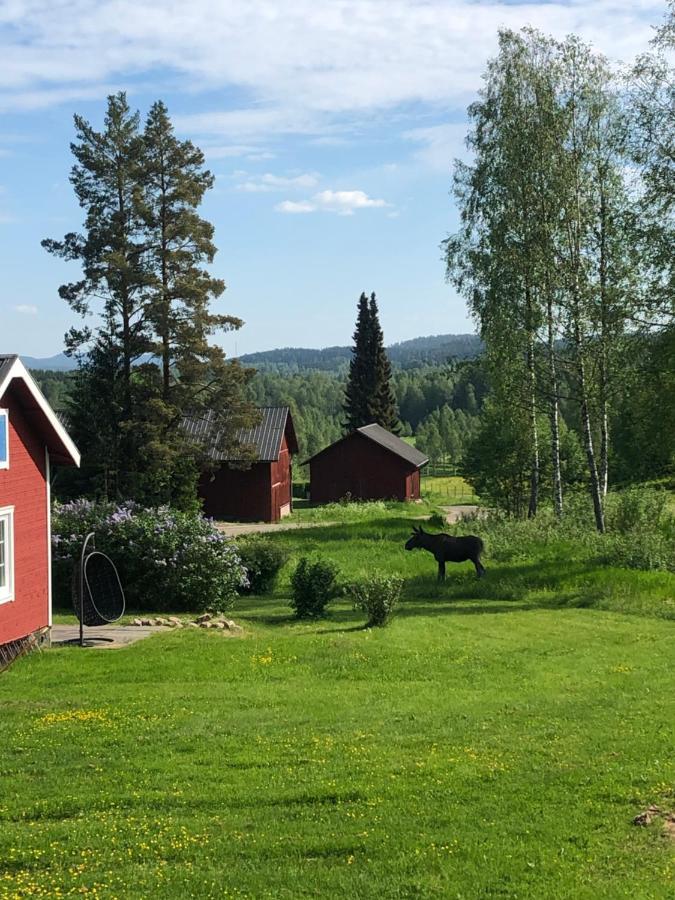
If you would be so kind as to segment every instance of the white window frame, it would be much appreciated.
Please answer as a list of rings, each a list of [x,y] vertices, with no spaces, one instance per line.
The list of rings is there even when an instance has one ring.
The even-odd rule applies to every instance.
[[[0,508],[0,521],[3,521],[5,525],[5,566],[8,577],[7,583],[4,587],[0,585],[0,604],[13,601],[14,597],[15,574],[14,569],[14,506],[8,507]]]
[[[6,449],[6,459],[4,460],[0,459],[0,470],[9,469],[10,443],[9,424],[9,411],[6,409],[0,408],[0,419],[5,419]]]

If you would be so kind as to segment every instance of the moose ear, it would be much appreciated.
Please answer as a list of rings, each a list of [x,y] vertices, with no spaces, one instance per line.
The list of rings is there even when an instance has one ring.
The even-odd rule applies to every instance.
[[[413,534],[417,534],[418,532],[418,528],[414,525],[413,524],[412,529]]]

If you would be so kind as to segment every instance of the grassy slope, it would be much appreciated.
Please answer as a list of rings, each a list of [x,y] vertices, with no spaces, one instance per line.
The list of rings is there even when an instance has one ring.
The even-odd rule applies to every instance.
[[[659,619],[572,607],[593,602],[656,613],[673,593],[673,576],[599,569],[567,548],[541,548],[537,558],[490,565],[489,577],[480,583],[458,566],[445,588],[434,585],[432,558],[400,549],[407,525],[389,511],[376,521],[277,535],[294,553],[314,548],[335,559],[349,576],[374,567],[402,571],[409,581],[403,610],[386,631],[362,631],[359,616],[342,602],[323,623],[297,624],[287,619],[285,577],[275,597],[247,599],[234,615],[249,631],[243,641],[209,633],[168,633],[124,651],[57,650],[23,660],[0,679],[0,898],[73,892],[85,885],[105,897],[407,897],[659,898],[672,896],[673,852],[657,823],[645,829],[631,825],[632,816],[653,802],[668,809],[675,805],[673,666],[675,624]]]

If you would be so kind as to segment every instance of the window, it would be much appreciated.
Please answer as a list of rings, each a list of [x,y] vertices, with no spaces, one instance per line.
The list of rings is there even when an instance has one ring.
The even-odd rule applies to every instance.
[[[0,469],[5,469],[9,468],[9,430],[8,411],[0,409]]]
[[[14,559],[13,508],[0,509],[0,603],[14,599]]]

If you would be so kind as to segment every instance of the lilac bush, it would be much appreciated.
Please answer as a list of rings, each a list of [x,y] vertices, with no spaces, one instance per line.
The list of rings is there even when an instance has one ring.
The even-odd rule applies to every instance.
[[[200,516],[168,508],[146,509],[129,500],[119,505],[80,500],[64,504],[56,504],[53,511],[52,528],[52,547],[55,600],[58,605],[69,606],[73,566],[78,560],[86,534],[94,531],[96,548],[109,555],[117,567],[130,609],[152,611],[201,611],[206,609],[221,612],[232,606],[238,591],[247,585],[246,574],[236,548],[230,539],[219,532],[211,521]]]

